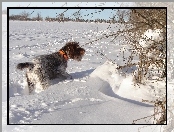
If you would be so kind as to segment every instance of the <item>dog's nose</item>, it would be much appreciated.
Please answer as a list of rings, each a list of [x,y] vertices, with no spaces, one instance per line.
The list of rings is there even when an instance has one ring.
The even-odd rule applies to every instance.
[[[81,53],[79,54],[84,55],[85,54],[85,50],[83,50],[79,52]]]

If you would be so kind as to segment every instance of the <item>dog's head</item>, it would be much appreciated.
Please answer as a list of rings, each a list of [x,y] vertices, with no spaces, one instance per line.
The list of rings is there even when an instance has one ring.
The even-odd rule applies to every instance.
[[[61,51],[62,50],[67,54],[68,58],[73,59],[77,61],[81,61],[81,60],[85,53],[85,49],[84,49],[79,46],[79,42],[70,42],[66,43],[67,44],[63,47],[62,47]]]

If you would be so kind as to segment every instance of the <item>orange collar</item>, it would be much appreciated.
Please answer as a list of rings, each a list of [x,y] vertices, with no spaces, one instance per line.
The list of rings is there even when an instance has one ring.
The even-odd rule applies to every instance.
[[[63,56],[65,60],[68,60],[68,56],[66,54],[63,50],[59,50],[59,53]]]

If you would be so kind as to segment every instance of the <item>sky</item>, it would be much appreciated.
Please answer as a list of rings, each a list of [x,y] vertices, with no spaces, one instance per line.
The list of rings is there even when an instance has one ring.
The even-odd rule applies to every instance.
[[[111,10],[113,9],[104,9],[106,10],[96,9],[68,9],[66,12],[66,9],[10,9],[9,11],[9,15],[18,15],[22,13],[24,11],[28,12],[30,15],[29,17],[31,18],[36,16],[38,12],[39,13],[40,13],[43,18],[44,16],[44,18],[48,16],[51,17],[55,18],[55,17],[64,12],[65,17],[74,18],[74,13],[79,11],[81,15],[80,14],[81,18],[82,18],[86,20],[87,19],[104,19],[108,20],[110,19],[116,14],[117,10],[115,9]]]
[[[97,6],[100,7],[112,7],[116,6],[118,7],[121,5],[117,2],[67,2],[69,3],[61,2],[2,2],[2,10],[6,9],[8,7],[59,7],[63,6],[70,7],[78,7],[76,6],[85,7]],[[116,10],[106,9],[102,11],[98,9],[99,10],[91,9],[84,9],[80,11],[81,15],[82,17],[83,15],[83,19],[107,19],[107,20],[113,17],[114,14],[115,16]],[[29,13],[30,15],[30,17],[34,17],[38,14],[36,13],[40,13],[43,18],[44,16],[44,18],[48,16],[51,17],[55,17],[59,14],[65,11],[67,9],[34,9],[36,10],[30,9],[25,10],[25,11]],[[10,9],[9,11],[9,15],[15,15],[19,14],[24,11],[24,10],[25,9]],[[68,17],[73,18],[72,16],[73,13],[79,10],[80,9],[69,9],[69,10],[65,12],[65,16]],[[128,2],[125,4],[129,4]],[[97,11],[101,11],[100,13]],[[96,12],[98,13],[95,13]],[[91,14],[92,13],[94,14]]]

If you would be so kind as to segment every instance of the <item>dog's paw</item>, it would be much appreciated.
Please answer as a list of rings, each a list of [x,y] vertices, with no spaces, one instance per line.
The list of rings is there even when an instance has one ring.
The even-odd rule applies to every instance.
[[[66,78],[72,80],[74,78],[70,75]]]
[[[66,72],[61,75],[65,77],[65,79],[73,79],[73,77],[69,74]]]

